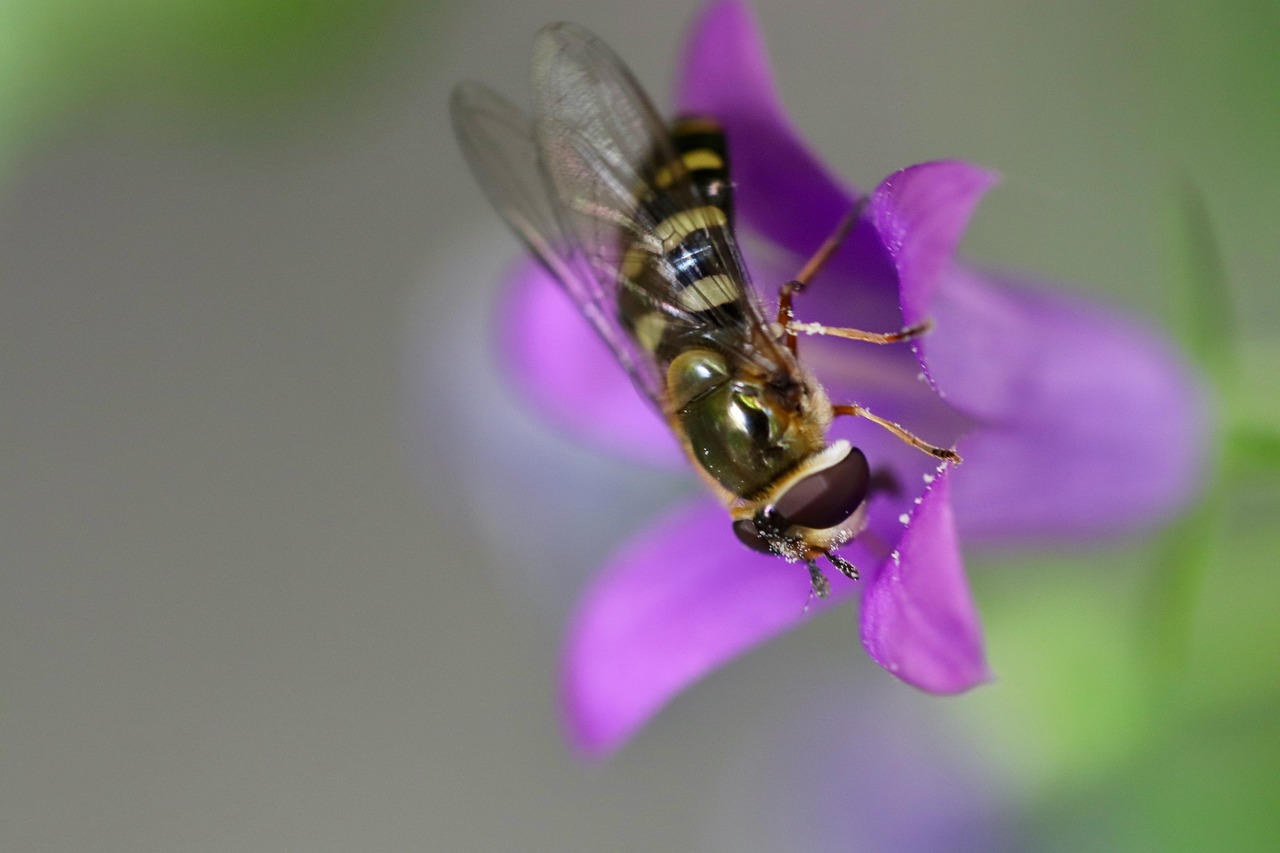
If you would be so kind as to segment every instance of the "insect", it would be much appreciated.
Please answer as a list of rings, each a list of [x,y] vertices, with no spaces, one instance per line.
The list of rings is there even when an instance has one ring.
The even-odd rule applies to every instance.
[[[934,446],[855,403],[833,404],[813,374],[797,358],[797,334],[825,334],[885,345],[927,332],[928,322],[886,334],[795,322],[791,304],[856,224],[866,200],[860,201],[793,280],[780,289],[776,319],[770,323],[749,281],[733,232],[734,210],[725,133],[712,118],[687,115],[667,125],[622,61],[602,41],[578,26],[559,22],[543,28],[534,40],[532,117],[483,85],[467,82],[456,87],[451,101],[452,124],[467,162],[495,208],[571,298],[672,429],[695,468],[727,506],[735,534],[747,547],[807,565],[814,595],[825,598],[830,586],[816,560],[823,557],[852,580],[859,576],[854,565],[834,552],[865,529],[868,497],[875,485],[865,454],[845,440],[826,442],[827,428],[839,414],[867,418],[936,458],[959,462],[955,450]]]

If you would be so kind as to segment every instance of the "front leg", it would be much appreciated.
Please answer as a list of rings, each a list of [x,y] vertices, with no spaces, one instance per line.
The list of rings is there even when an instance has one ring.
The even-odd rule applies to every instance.
[[[861,405],[855,403],[833,406],[834,415],[839,415],[861,417],[879,425],[910,445],[941,460],[958,464],[964,461],[954,448],[945,448],[930,444],[907,430],[899,424],[887,420],[876,415]]]
[[[812,594],[821,599],[826,599],[829,594],[829,582],[823,573],[821,569],[814,560],[810,559],[805,561],[810,574]]]
[[[796,333],[830,336],[877,344],[890,344],[912,340],[928,333],[933,327],[933,321],[928,319],[895,332],[887,333],[879,333],[847,328],[828,327],[816,322],[804,323],[795,322],[790,307],[790,299],[787,303],[789,316],[784,325],[785,332],[793,342]],[[779,322],[784,323],[780,316]]]

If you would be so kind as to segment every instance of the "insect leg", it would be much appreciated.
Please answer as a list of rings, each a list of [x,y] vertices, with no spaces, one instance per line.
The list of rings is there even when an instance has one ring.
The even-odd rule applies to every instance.
[[[840,221],[832,232],[794,278],[780,288],[777,322],[784,330],[784,341],[789,350],[794,354],[797,348],[792,302],[794,295],[802,292],[840,246],[858,221],[869,200],[867,196],[862,196],[857,200],[852,208]]]
[[[812,592],[820,599],[826,599],[829,593],[829,583],[822,571],[815,561],[811,559],[806,561],[810,573]]]
[[[857,223],[869,200],[868,196],[863,196],[856,200],[849,212],[842,218],[833,231],[804,266],[789,285],[795,285],[797,290],[803,290],[817,274],[840,246]]]
[[[833,410],[836,415],[845,415],[865,418],[881,426],[905,442],[939,459],[950,462],[958,463],[962,462],[961,456],[953,449],[939,447],[928,443],[907,430],[899,424],[886,420],[874,414],[860,404],[834,405]]]
[[[877,344],[891,344],[914,339],[928,333],[933,327],[933,320],[927,319],[921,322],[892,333],[878,333],[846,328],[828,327],[816,322],[802,323],[791,321],[785,323],[785,330],[790,340],[798,333],[831,336]]]
[[[803,323],[796,322],[793,305],[794,296],[803,291],[836,251],[857,223],[868,201],[866,196],[859,199],[793,280],[780,287],[777,320],[783,331],[785,345],[793,354],[797,351],[797,334],[824,335],[878,344],[890,344],[911,340],[928,333],[934,324],[928,319],[895,332],[879,333],[848,328],[830,327],[815,322]]]
[[[840,572],[851,580],[859,580],[859,575],[857,568],[851,563],[838,555],[829,552],[824,555]]]
[[[797,351],[797,335],[793,329],[795,316],[792,304],[793,296],[803,290],[804,286],[800,281],[794,280],[788,282],[781,287],[779,293],[777,323],[783,331],[783,339],[786,346],[794,356]]]

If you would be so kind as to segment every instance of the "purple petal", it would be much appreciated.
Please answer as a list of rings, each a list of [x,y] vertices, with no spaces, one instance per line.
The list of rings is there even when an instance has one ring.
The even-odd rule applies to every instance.
[[[802,256],[812,253],[852,205],[855,195],[841,186],[792,128],[776,92],[763,39],[755,19],[746,4],[733,0],[710,3],[696,20],[686,44],[676,99],[678,112],[712,115],[725,126],[734,180],[741,191],[737,193],[738,215],[753,229],[778,244]]]
[[[503,366],[517,391],[554,424],[579,440],[643,461],[678,464],[683,457],[666,424],[633,385],[616,358],[553,279],[535,261],[527,260],[514,271],[500,317]]]
[[[956,693],[991,679],[984,653],[980,624],[964,575],[949,497],[950,470],[941,469],[914,509],[894,555],[869,582],[863,597],[861,620],[862,640],[869,655],[887,670],[904,681],[932,693]]]
[[[1034,290],[1029,282],[953,268],[939,287],[931,312],[937,323],[926,352],[930,373],[949,404],[984,424],[963,443],[966,463],[955,477],[956,512],[965,535],[1067,537],[1113,533],[1154,523],[1185,503],[1203,483],[1209,428],[1204,393],[1192,371],[1165,340],[1139,324],[1081,300]]]
[[[872,194],[869,212],[897,271],[900,282],[903,320],[908,325],[927,319],[934,291],[940,276],[951,265],[955,252],[973,211],[981,197],[998,179],[994,173],[964,162],[944,161],[916,165],[899,171],[885,179]]]
[[[810,601],[808,573],[803,566],[745,549],[733,536],[725,509],[707,499],[672,513],[638,535],[616,555],[584,597],[569,627],[562,667],[561,692],[568,735],[582,756],[600,758],[615,750],[683,688],[744,651],[857,594],[860,585],[830,572],[831,594],[826,601]],[[855,562],[866,556],[854,542],[844,550]]]

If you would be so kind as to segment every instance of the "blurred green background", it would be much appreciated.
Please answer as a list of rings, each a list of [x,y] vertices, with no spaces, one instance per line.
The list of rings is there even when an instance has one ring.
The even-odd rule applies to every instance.
[[[1280,529],[1279,343],[1280,197],[1280,6],[1272,2],[1103,4],[755,1],[787,106],[827,162],[864,187],[906,163],[955,156],[999,169],[1006,181],[981,207],[964,247],[970,257],[1055,278],[1163,326],[1189,346],[1215,387],[1221,463],[1200,504],[1165,529],[1089,551],[969,555],[998,683],[955,700],[910,693],[864,659],[851,613],[831,614],[717,674],[676,703],[603,769],[577,767],[560,741],[553,706],[559,627],[576,589],[609,547],[687,483],[574,448],[514,405],[493,369],[489,320],[501,271],[517,251],[465,173],[445,119],[449,87],[467,76],[522,94],[532,34],[547,20],[574,19],[611,41],[656,95],[666,90],[693,3],[545,2],[111,2],[11,0],[0,7],[0,472],[0,850],[818,850],[742,829],[817,800],[838,806],[858,797],[796,751],[759,751],[805,707],[834,755],[891,722],[895,738],[958,748],[970,773],[946,777],[958,789],[980,776],[1014,850],[1280,850]],[[853,763],[865,786],[909,777],[934,753]],[[903,849],[853,831],[820,849]],[[779,794],[750,781],[796,779]]]

